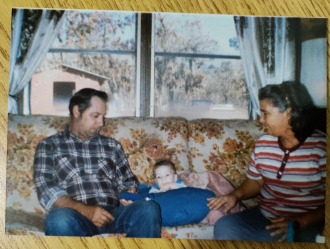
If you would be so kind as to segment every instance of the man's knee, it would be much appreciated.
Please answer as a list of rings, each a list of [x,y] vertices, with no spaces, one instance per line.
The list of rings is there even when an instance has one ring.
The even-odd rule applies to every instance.
[[[57,208],[59,209],[55,209],[50,212],[46,219],[45,228],[45,233],[46,235],[57,236],[76,236],[74,233],[75,228],[77,228],[78,223],[76,215],[76,211],[73,210],[68,208]]]
[[[156,238],[160,238],[161,232],[160,234],[161,228],[161,213],[159,204],[153,201],[138,200],[133,203],[131,207],[131,215],[128,216],[129,226],[130,224],[127,234],[128,237],[137,237]]]
[[[160,218],[160,215],[161,213],[159,204],[153,201],[148,201],[141,200],[134,202],[136,205],[136,210],[137,210],[143,215],[153,219],[156,218]]]

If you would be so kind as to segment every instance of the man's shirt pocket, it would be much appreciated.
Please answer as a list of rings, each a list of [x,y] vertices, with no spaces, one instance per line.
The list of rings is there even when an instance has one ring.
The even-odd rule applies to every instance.
[[[85,165],[84,169],[87,175],[88,174],[95,175],[103,177],[107,176],[108,178],[112,179],[115,177],[116,167],[112,160],[111,159],[101,158],[94,164],[86,165]]]
[[[57,167],[58,165],[57,173],[58,177],[63,181],[67,181],[75,176],[79,175],[79,168],[76,167],[75,158],[73,157],[67,158],[69,157],[61,157],[56,159],[58,160]]]

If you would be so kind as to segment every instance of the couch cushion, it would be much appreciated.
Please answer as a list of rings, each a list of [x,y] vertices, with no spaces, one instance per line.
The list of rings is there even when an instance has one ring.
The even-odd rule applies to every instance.
[[[256,121],[250,120],[225,120],[203,119],[189,121],[189,139],[188,143],[189,149],[190,165],[192,172],[200,172],[212,170],[217,172],[223,175],[236,187],[240,186],[245,179],[250,159],[251,152],[253,151],[255,142],[259,136],[263,133],[264,128],[262,124]]]

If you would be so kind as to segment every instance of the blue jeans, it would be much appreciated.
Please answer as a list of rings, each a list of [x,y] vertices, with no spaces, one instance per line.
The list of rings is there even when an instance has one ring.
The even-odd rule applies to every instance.
[[[261,241],[278,241],[283,235],[282,233],[273,237],[269,234],[276,229],[266,231],[265,226],[272,224],[270,220],[263,216],[257,206],[253,208],[244,210],[244,211],[224,216],[218,220],[215,224],[214,229],[214,238],[218,240],[238,240]],[[315,226],[301,231],[300,235],[301,239],[301,242],[315,242],[315,236],[323,230],[323,226]]]
[[[90,220],[73,209],[65,208],[59,208],[52,210],[46,218],[45,231],[45,235],[58,236],[91,236],[104,233],[126,233],[128,238],[129,237],[161,238],[161,214],[159,205],[153,201],[139,200],[127,206],[119,207],[109,206],[103,207],[116,218],[101,228],[94,225]]]

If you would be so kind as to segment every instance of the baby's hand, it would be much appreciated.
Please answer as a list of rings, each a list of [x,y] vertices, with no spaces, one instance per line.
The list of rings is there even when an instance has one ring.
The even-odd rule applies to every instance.
[[[120,199],[120,203],[124,206],[125,206],[129,205],[133,203],[133,201],[131,200]]]
[[[161,192],[165,192],[172,189],[177,189],[178,187],[175,183],[169,182],[171,183],[165,183],[160,190]]]

